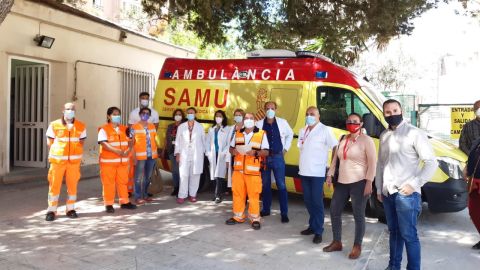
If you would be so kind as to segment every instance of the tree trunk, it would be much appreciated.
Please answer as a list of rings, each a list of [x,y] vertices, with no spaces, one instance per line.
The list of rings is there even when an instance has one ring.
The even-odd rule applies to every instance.
[[[10,12],[12,5],[13,7],[14,0],[1,0],[0,3],[0,26],[4,20],[9,12]]]

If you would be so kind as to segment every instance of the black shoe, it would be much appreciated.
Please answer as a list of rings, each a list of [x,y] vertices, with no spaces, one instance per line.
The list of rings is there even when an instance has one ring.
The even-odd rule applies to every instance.
[[[300,232],[301,235],[310,235],[314,234],[314,232],[310,227]]]
[[[479,250],[480,248],[480,240],[478,243],[472,246],[472,249],[477,250]]]
[[[281,222],[284,223],[288,223],[289,221],[289,219],[287,215],[282,215],[281,218]]]
[[[112,205],[107,205],[106,208],[106,212],[109,213],[114,213],[115,211]]]
[[[67,217],[72,218],[78,218],[78,216],[75,210],[71,210],[67,212],[66,215]]]
[[[270,214],[270,212],[262,211],[261,210],[260,215],[262,217],[271,215]]]
[[[125,204],[121,204],[121,208],[124,209],[130,209],[132,210],[137,208],[137,206],[129,202],[130,203]]]
[[[50,211],[51,212],[47,212],[45,220],[48,221],[54,221],[55,219],[55,213]]]
[[[154,195],[155,194],[147,193],[148,197],[153,197]]]
[[[240,222],[239,222],[233,218],[231,218],[225,221],[226,225],[234,225],[238,223],[242,223]]]
[[[254,230],[260,230],[261,226],[260,222],[256,221],[253,221],[251,225]]]
[[[222,202],[223,201],[222,198],[218,197],[216,198],[214,199],[216,200],[214,200],[216,204],[218,204]]]
[[[318,234],[315,234],[315,235],[312,242],[315,244],[318,244],[322,242],[322,235]]]

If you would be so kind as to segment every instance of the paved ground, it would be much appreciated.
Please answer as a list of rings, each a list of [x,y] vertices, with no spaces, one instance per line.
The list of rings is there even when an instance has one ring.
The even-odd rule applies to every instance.
[[[154,202],[133,211],[117,209],[115,214],[106,215],[100,198],[101,188],[99,178],[80,181],[77,208],[80,218],[73,221],[64,217],[64,208],[60,208],[60,218],[51,224],[44,221],[47,187],[46,183],[31,183],[0,186],[0,269],[222,269],[384,269],[388,259],[388,237],[385,226],[374,219],[368,219],[362,257],[354,261],[347,258],[353,239],[353,216],[348,210],[344,217],[344,251],[331,254],[322,252],[322,248],[331,241],[330,221],[327,215],[324,243],[317,245],[311,244],[311,237],[300,236],[298,232],[306,227],[307,215],[300,197],[290,199],[290,223],[281,225],[278,211],[274,211],[272,216],[265,218],[261,231],[254,231],[246,224],[227,226],[223,223],[231,215],[231,201],[217,205],[210,201],[211,193],[201,193],[199,203],[178,206],[168,194],[170,189],[159,195]],[[470,246],[480,239],[470,222],[466,211],[452,214],[433,215],[424,211],[419,225],[424,269],[480,269],[480,252],[471,250]],[[274,203],[274,209],[278,209],[278,204]]]

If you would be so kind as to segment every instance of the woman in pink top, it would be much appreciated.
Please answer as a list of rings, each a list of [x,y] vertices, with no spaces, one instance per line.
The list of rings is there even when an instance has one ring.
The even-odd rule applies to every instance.
[[[325,252],[340,251],[344,248],[341,241],[342,217],[342,212],[349,199],[351,199],[352,206],[355,223],[355,238],[353,247],[349,257],[351,259],[357,259],[361,253],[361,246],[365,230],[365,209],[368,198],[372,192],[372,184],[376,170],[376,149],[372,138],[362,133],[362,127],[363,123],[360,115],[353,113],[348,116],[346,123],[346,127],[350,134],[344,136],[339,143],[338,147],[334,152],[330,168],[328,172],[326,181],[328,185],[331,185],[333,175],[335,174],[336,162],[340,161],[339,166],[338,178],[333,195],[330,208],[333,236],[333,242],[322,250]]]

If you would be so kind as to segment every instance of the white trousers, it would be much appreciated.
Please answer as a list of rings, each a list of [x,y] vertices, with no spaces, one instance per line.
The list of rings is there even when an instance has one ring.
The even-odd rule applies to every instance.
[[[178,197],[179,198],[185,199],[188,195],[192,197],[196,197],[199,186],[201,174],[193,174],[193,161],[187,161],[188,165],[188,174],[184,174],[180,173],[180,179]]]

